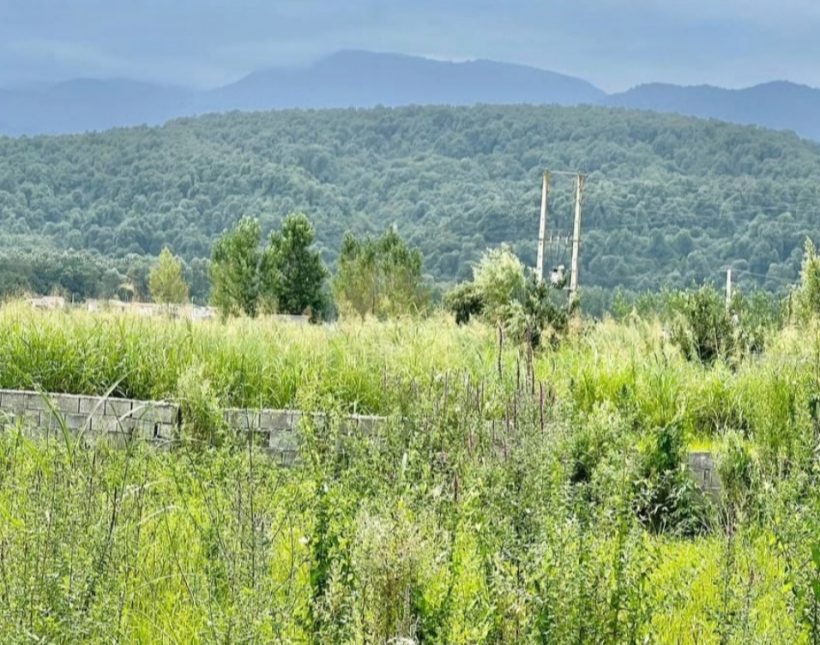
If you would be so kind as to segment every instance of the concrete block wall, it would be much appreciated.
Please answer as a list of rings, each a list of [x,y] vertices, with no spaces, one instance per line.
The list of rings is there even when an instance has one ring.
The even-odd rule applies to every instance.
[[[137,400],[66,394],[43,394],[32,391],[0,390],[0,428],[18,425],[41,436],[61,437],[64,428],[75,435],[81,434],[87,441],[106,440],[121,446],[134,438],[158,444],[168,444],[176,438],[184,420],[180,406],[174,402]],[[297,410],[253,409],[230,408],[223,411],[228,427],[236,431],[253,433],[258,444],[284,463],[291,463],[296,459],[299,449],[299,435],[297,431],[306,413]],[[350,414],[345,420],[346,431],[370,433],[377,424],[384,421],[383,417]],[[310,418],[317,425],[324,423],[327,416],[313,413]]]
[[[0,390],[0,427],[20,423],[25,427],[57,435],[62,433],[63,428],[74,433],[82,433],[90,438],[111,435],[122,438],[138,438],[155,441],[173,440],[180,421],[179,405],[168,402],[148,402],[125,399],[116,399],[91,396],[60,394],[43,394],[31,391]]]
[[[168,443],[175,439],[183,422],[182,412],[178,404],[171,402],[137,400],[66,394],[42,394],[31,391],[0,390],[0,428],[18,424],[46,435],[60,436],[63,428],[92,440],[102,438],[117,443],[123,443],[135,438],[159,444]],[[267,451],[284,463],[292,463],[299,453],[299,426],[306,413],[297,410],[253,409],[230,408],[223,411],[228,427],[238,432],[250,432]],[[693,452],[688,455],[688,467],[694,479],[705,493],[715,498],[720,495],[720,482],[712,454],[708,452]],[[345,432],[370,434],[385,420],[384,416],[350,415],[345,418]],[[310,414],[311,421],[318,426],[326,421],[326,414]]]

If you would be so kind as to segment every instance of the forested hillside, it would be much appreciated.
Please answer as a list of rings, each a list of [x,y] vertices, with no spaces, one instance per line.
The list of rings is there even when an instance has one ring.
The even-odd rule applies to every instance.
[[[509,241],[525,263],[534,264],[542,169],[580,169],[586,172],[581,284],[639,290],[719,278],[728,265],[736,267],[741,280],[774,289],[796,277],[804,237],[820,235],[820,146],[787,134],[675,116],[592,107],[496,107],[482,106],[236,113],[178,120],[159,128],[136,128],[73,136],[0,139],[0,289],[43,288],[42,274],[49,269],[66,290],[93,296],[88,287],[66,284],[60,269],[64,262],[91,264],[85,285],[107,271],[109,287],[128,277],[134,254],[155,256],[165,244],[196,267],[195,296],[206,290],[203,263],[193,260],[209,257],[212,239],[243,215],[258,216],[267,231],[293,211],[304,211],[314,223],[323,257],[333,267],[344,231],[374,232],[394,223],[402,235],[424,252],[425,268],[438,282],[467,278],[471,264],[486,247]],[[551,229],[564,235],[570,233],[570,180],[555,178],[551,203]],[[566,256],[554,253],[548,263],[566,262]],[[93,261],[68,249],[101,256]]]

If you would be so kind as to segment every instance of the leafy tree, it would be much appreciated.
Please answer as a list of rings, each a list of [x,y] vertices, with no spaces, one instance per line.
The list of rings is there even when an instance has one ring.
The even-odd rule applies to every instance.
[[[502,243],[500,247],[486,251],[474,269],[474,277],[473,281],[477,290],[481,293],[485,317],[491,322],[497,324],[507,318],[509,305],[514,302],[522,302],[525,290],[525,275],[524,266],[508,245]]]
[[[152,299],[155,303],[166,304],[180,304],[188,301],[189,289],[183,277],[183,265],[181,260],[173,255],[166,246],[160,254],[149,275],[149,286]]]
[[[258,220],[244,216],[230,231],[223,234],[214,245],[210,270],[212,286],[211,301],[220,311],[223,316],[244,313],[254,317],[258,311],[260,288],[260,272],[261,254],[259,248],[261,229]]]
[[[517,340],[528,342],[533,348],[541,343],[544,329],[550,329],[550,340],[555,340],[566,331],[571,311],[575,304],[569,305],[562,290],[544,281],[539,281],[533,272],[527,273],[523,265],[507,245],[486,251],[474,269],[474,282],[459,284],[445,296],[445,305],[455,316],[457,324],[466,323],[472,316],[481,314],[489,323],[502,325],[508,334]]]
[[[709,364],[720,358],[727,358],[734,348],[735,344],[734,328],[730,314],[721,295],[710,283],[696,291],[680,293],[679,315],[674,323],[672,331],[672,340],[680,347],[687,359]]]
[[[456,323],[460,325],[468,323],[473,316],[480,315],[484,309],[484,301],[481,292],[474,283],[470,282],[468,283],[462,283],[456,286],[445,295],[444,302],[445,308],[454,313]]]
[[[534,273],[530,273],[526,282],[522,310],[524,317],[523,335],[529,344],[534,347],[542,343],[544,330],[550,331],[549,341],[556,342],[567,330],[570,317],[577,306],[578,300],[567,302],[565,294],[562,290],[556,290],[547,281],[539,281]]]
[[[326,309],[326,299],[324,289],[324,283],[328,273],[322,262],[319,252],[312,248],[316,232],[305,214],[293,214],[286,218],[280,231],[274,231],[271,235],[269,245],[265,251],[262,263],[262,290],[265,297],[278,312],[292,314],[301,314],[309,310],[314,317]]]
[[[368,314],[381,317],[421,312],[429,306],[430,294],[422,276],[422,257],[419,250],[409,248],[393,227],[389,229],[381,236],[374,239],[369,237],[359,240],[349,233],[345,235],[341,249],[338,272],[334,280],[334,292],[342,307],[363,317]]]

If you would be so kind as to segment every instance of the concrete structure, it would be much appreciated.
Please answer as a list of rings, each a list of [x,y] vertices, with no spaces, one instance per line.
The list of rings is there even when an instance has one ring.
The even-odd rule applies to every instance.
[[[708,495],[714,499],[719,498],[721,490],[721,484],[712,453],[708,452],[690,452],[688,455],[687,465],[692,476],[703,491]]]
[[[121,446],[134,439],[147,441],[157,445],[167,445],[177,439],[184,422],[182,408],[175,402],[138,400],[67,394],[43,394],[32,391],[0,390],[0,429],[18,424],[40,437],[62,438],[65,431],[88,442],[104,440]],[[300,423],[307,414],[294,410],[261,409],[257,410],[228,408],[223,411],[228,427],[236,431],[253,433],[256,443],[284,462],[290,463],[298,456]],[[384,417],[361,415],[350,415],[344,418],[348,431],[368,433],[376,425],[385,421]],[[326,415],[312,414],[309,419],[316,425],[326,422]]]
[[[177,438],[184,422],[182,409],[176,402],[150,401],[67,394],[43,394],[32,391],[0,390],[0,429],[18,424],[40,436],[62,438],[65,430],[90,442],[102,440],[121,445],[135,439],[147,441],[157,445],[168,445]],[[295,410],[227,408],[223,412],[226,423],[233,431],[252,433],[255,442],[284,463],[292,463],[298,456],[300,434],[298,430],[303,419],[308,417],[315,427],[324,424],[328,418],[322,414],[309,414]],[[716,499],[720,493],[720,484],[711,452],[692,452],[688,458],[688,467],[694,479],[705,493]],[[385,421],[386,417],[363,415],[348,415],[343,419],[347,431],[368,434]]]

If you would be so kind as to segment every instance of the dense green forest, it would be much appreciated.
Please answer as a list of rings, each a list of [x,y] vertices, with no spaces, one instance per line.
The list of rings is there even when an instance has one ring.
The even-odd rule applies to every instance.
[[[244,215],[259,217],[265,235],[293,211],[304,211],[314,224],[322,257],[334,269],[344,233],[380,232],[393,223],[404,238],[424,252],[424,270],[438,283],[469,279],[472,264],[486,248],[507,241],[526,264],[534,265],[541,178],[543,169],[581,169],[586,174],[581,284],[608,290],[618,286],[635,291],[720,279],[727,266],[734,266],[741,284],[775,290],[796,279],[804,238],[820,234],[820,146],[789,134],[676,116],[604,108],[500,107],[481,106],[472,108],[424,107],[362,110],[304,110],[216,115],[172,121],[163,127],[122,129],[76,136],[0,139],[0,291],[47,290],[55,284],[79,296],[110,295],[127,283],[142,291],[149,262],[166,245],[185,260],[194,298],[202,300],[208,291],[206,264],[214,238]],[[554,180],[550,208],[552,232],[570,234],[572,180],[558,177]],[[568,263],[568,247],[553,248],[548,264]]]

